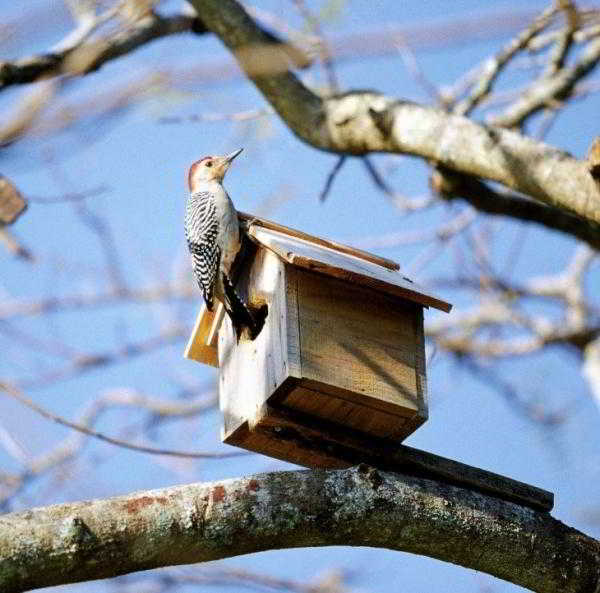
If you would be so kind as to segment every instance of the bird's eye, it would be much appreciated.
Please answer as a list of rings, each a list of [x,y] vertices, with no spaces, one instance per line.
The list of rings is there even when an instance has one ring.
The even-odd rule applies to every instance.
[[[206,164],[207,167],[212,167],[213,163],[212,161],[208,161]]]

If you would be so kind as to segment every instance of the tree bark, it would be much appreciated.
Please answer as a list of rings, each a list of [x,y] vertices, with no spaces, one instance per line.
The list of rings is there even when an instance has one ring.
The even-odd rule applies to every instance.
[[[600,543],[542,512],[432,480],[379,471],[363,465],[344,471],[296,471],[264,474],[212,483],[179,486],[103,500],[70,503],[0,516],[0,590],[8,593],[78,581],[103,578],[169,565],[196,563],[272,549],[340,545],[379,547],[424,555],[481,571],[541,593],[600,593]]]
[[[268,56],[259,49],[269,44],[268,38],[236,0],[190,0],[206,27],[215,33],[234,54],[248,77],[258,88],[288,126],[299,138],[318,149],[345,154],[364,155],[373,152],[403,153],[418,156],[456,172],[497,182],[549,205],[575,214],[593,225],[596,233],[600,222],[600,191],[585,163],[564,152],[510,130],[477,123],[465,117],[449,114],[442,110],[392,98],[373,91],[353,91],[329,97],[320,97],[304,85],[288,68],[288,58],[274,46]]]

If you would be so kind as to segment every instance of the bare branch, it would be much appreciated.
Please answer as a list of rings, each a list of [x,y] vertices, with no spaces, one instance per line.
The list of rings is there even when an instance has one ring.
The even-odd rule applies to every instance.
[[[548,78],[553,76],[564,67],[565,61],[572,46],[574,40],[574,36],[580,25],[580,21],[578,11],[575,4],[572,0],[557,0],[556,5],[565,13],[566,26],[557,39],[547,67],[543,75]]]
[[[247,74],[295,134],[314,147],[344,154],[363,155],[376,151],[413,154],[466,174],[499,182],[511,188],[555,207],[561,208],[600,224],[600,192],[585,165],[565,153],[511,131],[483,126],[459,116],[447,114],[438,110],[389,98],[374,92],[356,91],[325,99],[316,95],[289,71],[273,75],[257,74],[248,58],[248,48],[265,42],[262,32],[238,3],[233,0],[192,0],[206,25],[217,34],[237,57]],[[589,45],[586,59],[582,56],[583,63],[590,64]]]
[[[96,70],[109,61],[127,54],[150,41],[166,36],[192,30],[194,26],[197,33],[206,32],[198,29],[196,17],[186,15],[162,16],[155,14],[152,17],[140,20],[126,29],[117,32],[103,39],[86,42],[88,33],[70,41],[66,47],[59,47],[57,52],[25,58],[15,62],[0,62],[0,91],[11,85],[29,83],[37,80],[43,76],[53,76],[67,72],[76,72],[83,73]]]
[[[335,178],[341,169],[345,162],[347,157],[345,155],[341,155],[337,160],[335,164],[329,174],[327,178],[323,189],[319,197],[319,202],[324,202],[329,194]]]
[[[187,584],[234,587],[236,591],[243,587],[253,591],[260,590],[288,593],[347,593],[351,591],[344,586],[344,575],[338,571],[328,571],[319,578],[309,582],[304,582],[279,577],[269,574],[260,573],[239,568],[229,567],[206,569],[195,567],[189,570],[181,569],[177,570],[173,569],[160,573],[159,579],[161,583],[170,584],[174,586],[181,586]],[[156,575],[143,574],[141,575],[133,575],[124,582],[135,582],[133,583],[147,582],[152,579],[156,579]]]
[[[272,110],[268,109],[251,109],[232,113],[222,113],[214,112],[195,114],[185,117],[166,116],[159,119],[159,123],[164,124],[177,124],[185,122],[216,122],[225,121],[240,122],[267,117],[272,114]]]
[[[517,389],[501,376],[489,368],[477,363],[471,356],[461,357],[460,362],[476,377],[487,387],[491,387],[501,394],[510,406],[518,411],[522,416],[531,421],[549,428],[555,427],[565,422],[569,417],[569,407],[565,406],[564,410],[554,411],[548,411],[541,403],[528,401],[524,399]]]
[[[9,231],[4,228],[0,227],[0,240],[4,245],[5,248],[16,257],[26,261],[33,262],[35,258],[32,252],[25,246],[18,241]]]
[[[150,396],[134,390],[121,388],[108,390],[86,404],[78,414],[75,424],[91,429],[100,419],[104,413],[118,407],[125,407],[150,414],[153,426],[168,419],[174,419],[194,417],[215,409],[217,402],[216,394],[213,392],[207,396],[203,393],[191,400],[183,401],[176,401]],[[57,469],[81,453],[85,440],[90,437],[87,433],[72,431],[67,437],[51,448],[45,450],[37,456],[23,460],[24,468],[21,472],[15,474],[0,476],[0,497],[0,508],[8,506],[10,500],[16,496],[31,482]],[[132,430],[123,431],[129,436]]]
[[[468,115],[489,93],[493,84],[500,73],[505,66],[519,51],[523,50],[536,35],[547,27],[558,10],[558,7],[549,7],[538,17],[521,33],[506,46],[495,57],[488,59],[484,66],[479,80],[469,95],[454,107],[453,111],[460,115]]]
[[[26,199],[30,202],[45,205],[69,202],[77,202],[106,193],[110,188],[106,185],[101,185],[90,189],[74,193],[66,193],[62,195],[54,196],[36,196],[28,195]]]
[[[482,292],[483,299],[481,303],[462,313],[455,314],[452,319],[434,321],[426,327],[426,334],[435,340],[438,346],[459,355],[471,355],[477,357],[504,357],[531,354],[550,344],[562,345],[581,353],[600,335],[600,311],[588,302],[585,295],[585,279],[596,253],[585,246],[577,248],[570,263],[565,270],[555,275],[533,278],[525,286],[514,286],[510,283],[494,277],[475,279],[471,283],[467,277],[459,280],[461,288],[471,287],[476,290],[487,289]],[[560,318],[528,314],[526,309],[520,307],[520,299],[553,299],[564,306]],[[504,328],[504,336],[491,336],[484,331],[496,328]]]
[[[438,169],[432,176],[432,185],[439,194],[446,199],[463,198],[480,211],[492,214],[505,216],[539,224],[551,229],[576,237],[596,249],[600,251],[600,224],[588,221],[562,210],[544,205],[529,199],[506,192],[502,193],[495,191],[487,184],[472,177]]]
[[[144,304],[180,300],[198,302],[199,297],[196,289],[190,283],[190,287],[160,286],[145,288],[128,288],[124,290],[113,289],[107,292],[101,292],[89,294],[76,294],[50,297],[32,301],[22,300],[11,301],[5,298],[0,304],[0,320],[56,313],[63,311],[78,311],[93,308],[118,305],[125,303],[133,303]]]
[[[515,127],[520,125],[530,116],[557,101],[563,100],[569,96],[579,81],[594,70],[600,61],[600,37],[589,42],[587,46],[581,52],[574,64],[568,67],[564,67],[552,76],[542,76],[533,83],[519,99],[501,114],[493,117],[489,120],[493,125],[507,127]]]
[[[328,83],[330,93],[334,93],[339,91],[339,85],[333,64],[333,60],[330,47],[326,40],[318,19],[311,11],[303,0],[292,0],[298,11],[314,34],[317,42],[319,55]]]
[[[365,156],[362,160],[368,173],[376,188],[382,192],[393,204],[401,213],[408,213],[428,208],[437,201],[437,197],[431,194],[419,197],[407,197],[397,192],[390,186],[374,164],[371,159]]]
[[[176,457],[203,459],[218,459],[248,455],[244,452],[218,453],[182,451],[139,445],[109,436],[85,426],[68,420],[43,408],[24,395],[20,390],[8,384],[0,383],[0,390],[30,409],[47,419],[61,425],[97,439],[119,447],[143,453]]]
[[[26,388],[39,388],[87,373],[93,370],[115,364],[123,363],[133,358],[146,354],[155,350],[180,341],[188,337],[189,328],[175,327],[162,332],[158,335],[143,341],[125,344],[111,352],[85,354],[77,357],[62,367],[53,369],[28,380],[20,381],[19,386]]]

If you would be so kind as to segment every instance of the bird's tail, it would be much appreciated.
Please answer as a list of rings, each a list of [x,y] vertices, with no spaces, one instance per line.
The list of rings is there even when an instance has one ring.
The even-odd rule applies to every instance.
[[[249,328],[252,339],[256,338],[260,332],[264,323],[267,313],[267,304],[263,305],[254,313],[237,293],[233,285],[227,276],[223,273],[223,284],[225,296],[225,301],[224,306],[233,324],[238,342],[245,327]]]

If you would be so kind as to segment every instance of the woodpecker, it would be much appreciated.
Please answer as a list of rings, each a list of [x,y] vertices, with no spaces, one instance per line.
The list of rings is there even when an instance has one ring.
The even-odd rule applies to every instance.
[[[231,278],[231,272],[234,261],[241,247],[238,217],[233,202],[222,185],[223,179],[231,163],[244,150],[240,149],[225,156],[207,156],[192,164],[188,173],[188,182],[190,193],[187,202],[185,217],[185,233],[192,260],[194,272],[208,310],[213,311],[214,298],[221,301],[232,322],[238,341],[245,326],[249,328],[253,339],[260,331],[259,322],[254,314],[235,290]],[[259,314],[267,313],[261,309]]]

